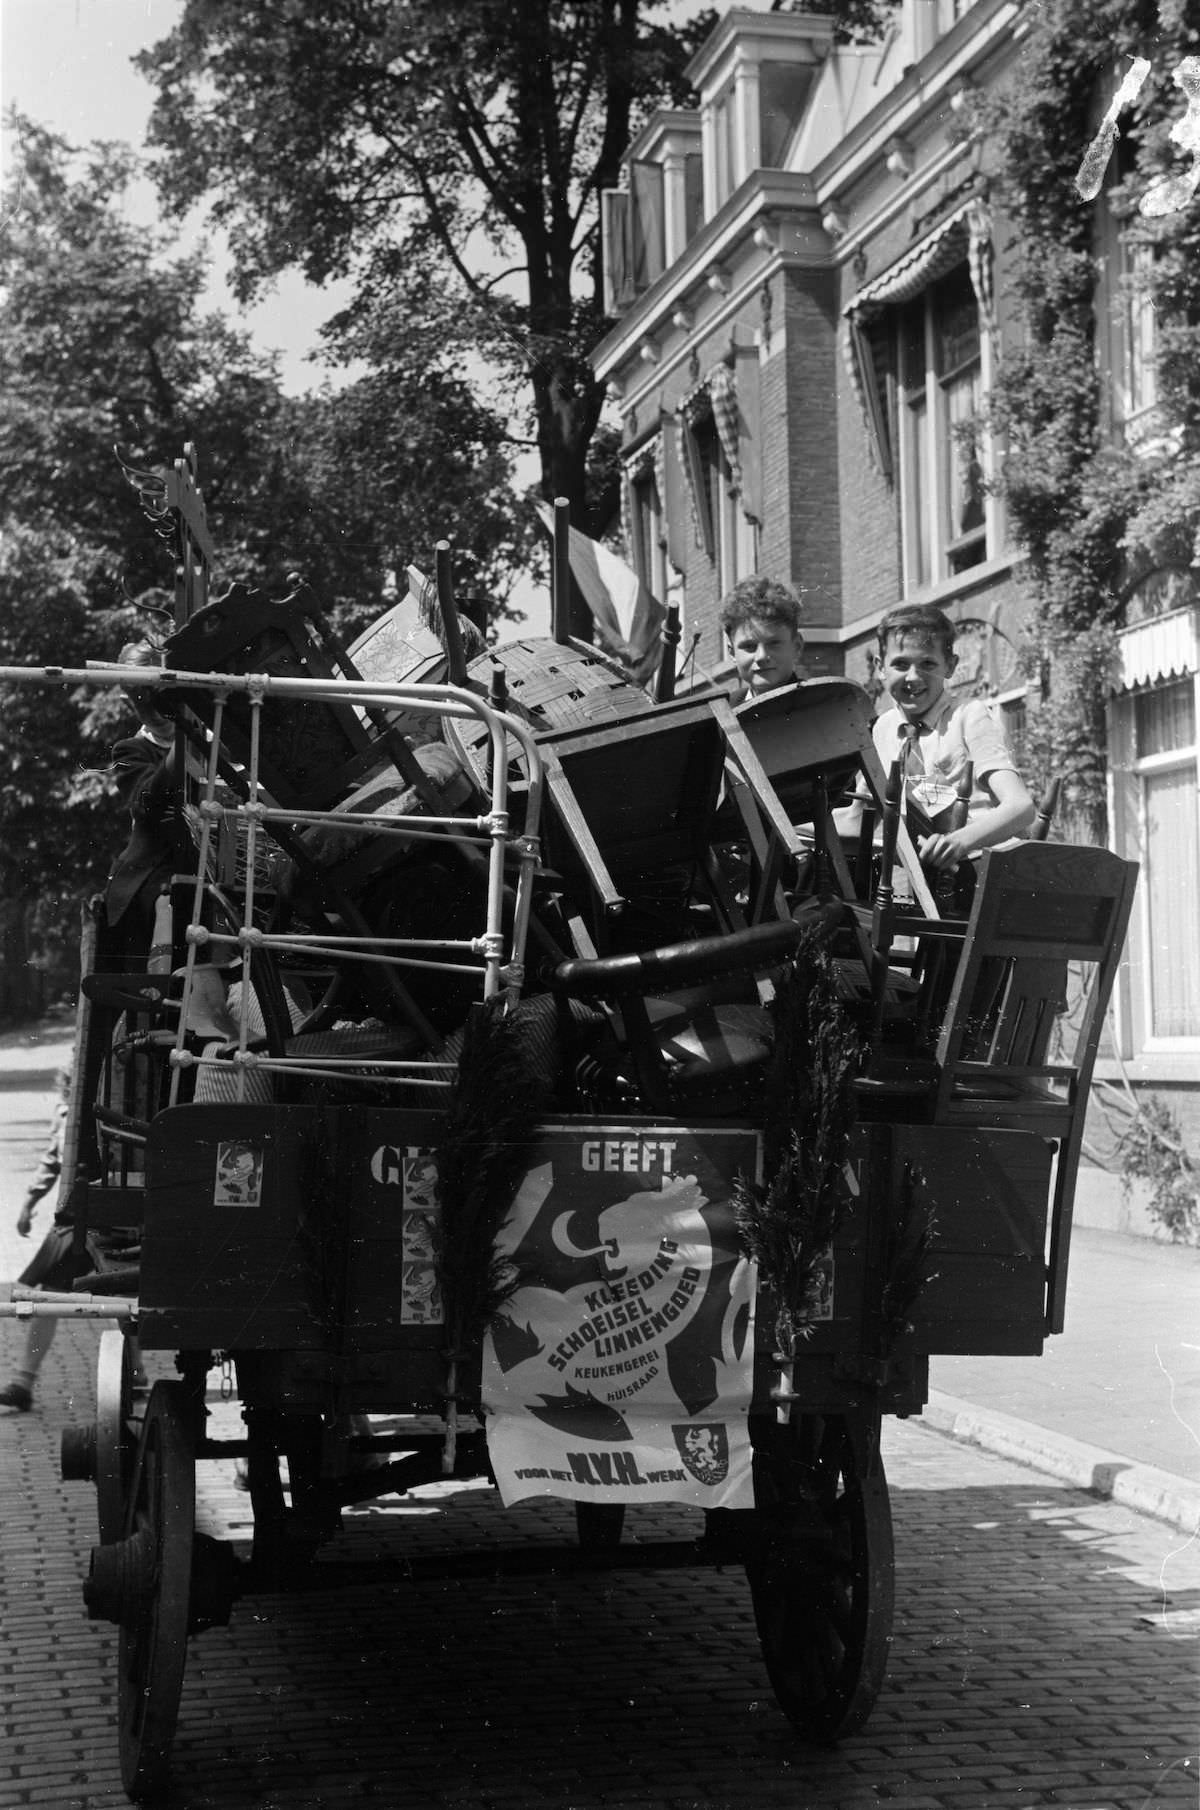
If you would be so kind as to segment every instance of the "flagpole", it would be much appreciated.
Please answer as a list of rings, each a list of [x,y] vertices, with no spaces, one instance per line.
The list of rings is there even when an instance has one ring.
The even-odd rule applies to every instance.
[[[555,641],[564,645],[571,639],[571,597],[569,556],[570,548],[570,507],[567,499],[559,497],[554,502],[552,549],[552,583],[551,602],[552,634]]]
[[[682,635],[681,615],[678,603],[672,601],[667,604],[661,635],[661,654],[655,689],[655,701],[661,703],[672,700],[675,694],[677,649]]]
[[[449,682],[462,687],[467,681],[467,664],[458,614],[453,592],[450,542],[440,539],[435,546],[435,582],[440,611]]]

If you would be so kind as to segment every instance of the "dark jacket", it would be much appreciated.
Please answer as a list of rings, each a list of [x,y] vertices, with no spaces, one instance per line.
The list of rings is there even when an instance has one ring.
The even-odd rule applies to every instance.
[[[152,916],[154,900],[163,881],[177,868],[195,865],[174,779],[174,750],[164,750],[150,738],[141,734],[118,741],[113,749],[113,766],[119,795],[129,812],[131,823],[129,839],[117,859],[108,882],[105,897],[105,914],[110,927],[119,923],[136,898],[140,908]]]

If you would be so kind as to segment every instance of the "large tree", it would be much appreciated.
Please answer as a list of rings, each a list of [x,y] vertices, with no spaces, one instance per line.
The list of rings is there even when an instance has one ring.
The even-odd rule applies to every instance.
[[[201,301],[205,279],[203,254],[177,255],[166,235],[131,223],[126,197],[139,165],[128,147],[99,144],[82,153],[27,120],[18,120],[22,154],[7,195],[0,245],[4,292],[0,304],[0,516],[86,538],[98,551],[93,602],[98,606],[170,577],[161,545],[148,529],[113,447],[136,466],[168,466],[189,439],[199,446],[203,484],[223,572],[274,588],[298,568],[331,609],[377,610],[387,567],[427,558],[438,533],[456,537],[472,580],[503,597],[525,555],[525,538],[497,497],[509,468],[502,426],[459,377],[434,371],[412,348],[399,347],[339,396],[286,397],[274,361]]]
[[[353,279],[355,299],[335,327],[335,341],[350,355],[385,336],[461,360],[478,353],[527,386],[545,496],[567,496],[576,521],[587,522],[586,457],[604,399],[586,356],[603,331],[596,223],[598,191],[617,184],[621,155],[652,105],[685,101],[682,71],[713,15],[676,30],[659,20],[670,8],[635,0],[349,0],[317,9],[298,0],[247,7],[238,0],[188,0],[177,30],[139,59],[159,91],[149,130],[162,193],[180,211],[204,199],[229,232],[241,292],[248,297],[287,266],[299,266],[315,284],[334,276]]]

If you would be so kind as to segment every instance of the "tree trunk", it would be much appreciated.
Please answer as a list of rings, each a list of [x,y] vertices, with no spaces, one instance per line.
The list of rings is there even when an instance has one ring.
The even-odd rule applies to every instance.
[[[28,1022],[40,1016],[45,1006],[43,973],[30,960],[30,922],[33,906],[29,898],[0,898],[0,1021],[15,1024]]]

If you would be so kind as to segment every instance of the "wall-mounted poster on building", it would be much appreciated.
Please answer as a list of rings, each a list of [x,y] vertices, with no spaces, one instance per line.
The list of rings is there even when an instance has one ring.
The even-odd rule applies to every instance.
[[[545,1127],[535,1156],[500,1234],[499,1247],[517,1269],[520,1283],[484,1342],[483,1395],[491,1460],[505,1503],[543,1495],[592,1502],[672,1502],[712,1508],[753,1506],[748,1418],[752,1384],[754,1272],[738,1245],[730,1199],[736,1175],[756,1176],[759,1158],[757,1133],[737,1127],[698,1131],[652,1123],[605,1124],[573,1122]]]

